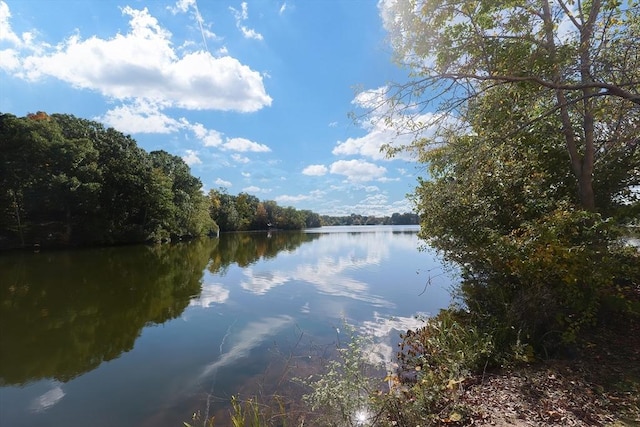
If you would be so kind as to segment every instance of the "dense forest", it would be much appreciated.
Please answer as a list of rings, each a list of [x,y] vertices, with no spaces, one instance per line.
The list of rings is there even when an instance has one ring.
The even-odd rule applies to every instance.
[[[187,164],[180,158],[163,151],[145,152],[131,137],[93,121],[78,118],[71,115],[38,113],[21,118],[8,114],[0,114],[0,187],[0,249],[35,245],[50,246],[117,244],[200,236],[219,232],[215,219],[223,220],[223,230],[240,230],[244,224],[231,222],[218,214],[221,210],[234,208],[203,194],[201,181],[192,175]],[[307,225],[305,215],[298,215],[294,209],[290,214],[303,219],[294,223],[282,221],[283,228],[301,228]],[[244,199],[241,195],[233,199],[235,207]],[[250,216],[242,211],[242,219]]]
[[[218,228],[209,215],[207,198],[202,194],[200,180],[192,176],[188,167],[180,158],[163,151],[146,152],[138,147],[135,140],[111,128],[105,128],[101,124],[69,115],[38,113],[21,118],[8,114],[0,114],[0,161],[3,166],[0,177],[0,247],[72,245],[110,244],[165,240],[175,236],[196,236],[215,232]]]
[[[189,166],[179,157],[163,151],[146,152],[129,136],[94,121],[78,118],[72,115],[39,112],[22,117],[0,113],[0,198],[0,248],[104,245],[146,242],[157,242],[215,234],[219,232],[275,229],[284,230],[297,230],[325,225],[417,224],[419,218],[412,214],[395,214],[391,217],[378,218],[371,216],[323,217],[311,211],[279,206],[274,200],[263,201],[252,195],[243,192],[235,196],[222,189],[202,193],[202,182],[191,174]]]

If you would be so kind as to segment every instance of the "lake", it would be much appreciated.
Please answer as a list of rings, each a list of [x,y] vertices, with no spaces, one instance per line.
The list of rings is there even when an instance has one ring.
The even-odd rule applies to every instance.
[[[432,251],[419,251],[418,226],[364,226],[356,227],[328,227],[292,233],[252,233],[222,234],[219,239],[207,239],[169,245],[117,247],[35,253],[0,253],[0,426],[29,426],[182,426],[195,412],[209,415],[226,410],[231,394],[248,396],[260,389],[286,389],[290,376],[301,376],[348,338],[344,322],[373,337],[371,357],[389,363],[401,332],[417,324],[416,316],[427,316],[450,304],[449,286],[453,279]]]

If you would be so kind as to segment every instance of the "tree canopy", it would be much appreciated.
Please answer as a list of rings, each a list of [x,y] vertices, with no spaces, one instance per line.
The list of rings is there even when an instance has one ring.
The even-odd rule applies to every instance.
[[[395,1],[386,20],[398,61],[410,68],[412,79],[409,83],[393,87],[397,108],[402,112],[426,107],[437,99],[442,100],[439,117],[450,129],[454,120],[459,126],[457,132],[468,130],[469,122],[464,116],[469,101],[505,87],[526,89],[528,99],[516,98],[516,106],[532,109],[519,120],[501,123],[501,139],[508,140],[521,130],[537,126],[537,122],[552,123],[564,145],[570,170],[575,180],[580,205],[587,210],[606,209],[608,204],[621,198],[638,200],[638,194],[629,190],[639,184],[638,151],[640,116],[640,3],[636,0],[621,2],[617,0],[571,1],[528,0],[518,1],[505,0],[486,2],[467,0],[436,1],[432,0]],[[609,200],[596,194],[607,187],[606,176],[611,166],[624,178],[626,185],[611,192]],[[423,140],[413,146],[419,150],[428,142]],[[418,128],[433,124],[422,121],[414,124]],[[477,137],[486,137],[476,126]]]
[[[210,201],[210,215],[219,225],[221,231],[242,231],[276,229],[285,230],[297,230],[322,226],[319,214],[307,210],[299,210],[292,207],[282,207],[272,200],[262,201],[255,196],[242,192],[236,196],[228,194],[225,189],[209,190],[208,196]]]
[[[540,345],[574,340],[582,329],[602,316],[615,300],[627,309],[640,280],[640,257],[636,249],[625,246],[620,225],[638,223],[640,208],[640,11],[639,2],[540,0],[478,2],[471,0],[410,0],[394,2],[385,18],[398,60],[410,70],[410,82],[388,86],[387,123],[408,122],[417,136],[407,147],[389,143],[385,148],[389,155],[408,149],[427,165],[429,174],[421,179],[412,197],[421,220],[421,237],[459,267],[464,281],[459,289],[465,306],[481,321],[502,332],[508,345],[523,336]]]
[[[202,192],[200,180],[192,176],[188,166],[180,158],[161,151],[148,153],[141,149],[132,138],[96,122],[62,114],[49,115],[41,112],[21,118],[6,113],[0,116],[0,188],[0,247],[15,247],[38,244],[43,246],[101,244],[154,241],[177,237],[204,235],[216,231],[217,227],[208,212],[208,200]]]
[[[233,197],[222,190],[211,190],[207,196],[202,191],[202,182],[192,175],[189,166],[179,157],[161,150],[148,153],[139,147],[134,139],[112,128],[105,128],[102,124],[70,115],[39,112],[22,117],[0,113],[0,212],[0,249],[34,246],[102,245],[166,240],[215,234],[219,231],[238,231],[274,229],[291,230],[321,226],[320,215],[310,211],[278,206],[275,201],[262,201],[246,192]]]

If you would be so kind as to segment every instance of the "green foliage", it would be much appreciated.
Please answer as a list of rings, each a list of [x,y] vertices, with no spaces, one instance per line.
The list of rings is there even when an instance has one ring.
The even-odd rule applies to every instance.
[[[288,414],[283,399],[279,396],[274,396],[266,404],[261,402],[255,397],[243,401],[239,396],[233,395],[230,402],[231,406],[229,413],[229,424],[222,424],[237,427],[287,427],[292,414]],[[199,412],[193,415],[193,421],[200,423],[205,427],[214,427],[217,425],[215,417],[202,420]],[[184,427],[194,427],[200,424],[194,424],[183,422]],[[304,419],[299,425],[304,426]]]
[[[243,231],[276,229],[281,230],[300,230],[304,228],[321,227],[320,215],[307,210],[298,210],[292,207],[281,208],[275,201],[261,201],[256,197],[243,192],[235,196],[229,194],[223,189],[210,191],[208,195],[210,210],[210,215],[220,227],[220,231]]]
[[[373,405],[374,392],[380,388],[380,381],[376,379],[375,374],[379,372],[380,368],[372,365],[368,360],[364,349],[368,343],[367,338],[356,334],[352,327],[345,324],[344,328],[351,336],[345,347],[337,349],[337,357],[327,363],[325,371],[320,375],[301,380],[311,388],[311,392],[303,397],[304,401],[309,405],[316,416],[315,425],[344,426],[369,425],[378,415]]]
[[[403,213],[401,214],[396,212],[390,216],[379,217],[371,215],[365,215],[353,214],[346,216],[335,216],[323,215],[320,219],[322,224],[327,226],[350,225],[419,225],[419,218],[417,214],[413,213]]]
[[[455,308],[443,310],[435,317],[428,319],[423,327],[416,330],[410,330],[401,335],[402,339],[397,357],[399,366],[397,375],[390,377],[391,387],[387,393],[378,395],[377,403],[380,407],[388,425],[413,425],[430,424],[445,419],[460,421],[465,411],[457,404],[458,388],[473,375],[496,363],[498,356],[495,350],[492,336],[469,321],[468,314]]]
[[[218,228],[208,214],[208,199],[200,192],[201,182],[191,175],[188,166],[179,158],[164,152],[147,153],[138,147],[133,139],[113,129],[105,129],[101,124],[69,115],[57,114],[50,115],[41,112],[21,118],[8,114],[0,114],[0,160],[4,166],[0,173],[0,248],[39,244],[43,246],[120,243],[164,240],[171,237],[198,236],[213,233]]]
[[[637,252],[620,244],[621,232],[617,225],[634,206],[632,198],[620,203],[620,196],[633,180],[624,173],[626,166],[608,174],[607,184],[597,187],[602,214],[581,210],[576,180],[567,168],[563,140],[556,130],[559,123],[553,119],[542,120],[511,134],[509,140],[503,139],[504,129],[515,129],[518,123],[530,121],[544,106],[544,100],[536,100],[530,86],[497,88],[468,104],[466,116],[472,127],[466,134],[446,133],[446,144],[421,151],[421,160],[429,164],[430,179],[420,180],[413,199],[421,219],[420,236],[449,260],[460,266],[464,281],[460,290],[461,299],[496,336],[496,345],[509,349],[520,335],[539,348],[555,348],[561,343],[574,341],[583,327],[594,324],[601,314],[602,302],[616,292],[619,283],[639,283]],[[638,168],[631,155],[624,162]]]
[[[412,198],[421,220],[420,237],[459,267],[464,281],[458,293],[480,328],[493,334],[495,346],[505,352],[523,342],[549,350],[575,341],[585,329],[606,316],[604,302],[634,295],[626,290],[640,283],[638,251],[622,246],[619,225],[635,221],[640,204],[637,188],[640,184],[639,110],[631,104],[638,98],[633,85],[621,87],[617,93],[613,82],[637,80],[637,61],[621,54],[623,46],[637,52],[637,38],[621,40],[618,36],[638,33],[638,20],[610,2],[585,6],[592,14],[593,33],[576,30],[593,44],[579,44],[574,35],[549,41],[557,29],[553,24],[568,11],[545,9],[547,2],[497,2],[482,4],[462,0],[447,4],[426,0],[419,9],[403,9],[397,25],[407,25],[402,40],[405,58],[416,59],[412,66],[418,79],[397,93],[396,99],[402,106],[409,89],[412,101],[419,102],[425,93],[442,87],[448,98],[441,106],[441,122],[433,138],[417,138],[409,148],[429,167],[429,176],[420,180]],[[553,86],[560,81],[570,85],[606,84],[613,91],[597,93],[589,88]],[[593,71],[590,82],[585,74],[574,72],[582,66]],[[614,57],[626,70],[610,68]],[[618,50],[604,54],[606,47],[616,45]],[[630,307],[632,300],[615,306]],[[495,37],[505,31],[510,37]]]

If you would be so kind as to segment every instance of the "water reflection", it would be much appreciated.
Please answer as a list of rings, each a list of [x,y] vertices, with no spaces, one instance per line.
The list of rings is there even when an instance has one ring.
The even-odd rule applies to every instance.
[[[50,378],[65,382],[131,350],[143,327],[153,323],[161,323],[181,315],[192,295],[200,293],[200,280],[212,249],[208,242],[202,241],[187,245],[114,248],[72,252],[55,252],[36,254],[11,254],[0,258],[0,270],[3,282],[0,287],[0,321],[3,326],[0,350],[0,383],[5,384],[22,384],[39,379]],[[48,402],[52,395],[45,395],[43,401]]]
[[[56,384],[53,388],[43,394],[32,401],[31,406],[31,410],[34,412],[40,412],[48,409],[57,403],[65,396],[65,392],[64,392],[59,384]]]
[[[220,368],[231,364],[239,359],[247,357],[252,349],[262,344],[267,338],[276,334],[286,326],[293,322],[293,318],[289,316],[284,315],[276,317],[260,319],[247,325],[238,333],[233,336],[233,343],[231,347],[228,351],[224,351],[222,342],[220,349],[221,351],[220,357],[212,363],[206,366],[200,377],[205,377]]]
[[[220,236],[218,248],[212,255],[211,261],[207,268],[212,274],[223,274],[231,264],[236,264],[241,267],[246,267],[262,259],[270,259],[275,258],[278,253],[282,251],[293,251],[304,243],[312,241],[319,238],[319,235],[300,232],[281,232],[279,233],[235,233],[223,234]]]
[[[132,349],[142,329],[150,324],[159,324],[180,316],[188,305],[206,307],[227,302],[229,290],[219,283],[202,280],[205,269],[220,273],[233,264],[248,266],[262,259],[274,258],[280,250],[292,251],[300,245],[319,237],[303,233],[278,233],[269,238],[264,234],[228,234],[219,239],[206,239],[173,245],[138,246],[38,253],[9,253],[0,257],[0,323],[3,329],[0,335],[0,385],[19,385],[41,379],[53,379],[66,382]],[[49,401],[52,395],[46,395],[44,401]]]
[[[157,427],[181,425],[193,412],[210,410],[226,412],[229,395],[285,384],[284,373],[294,372],[288,361],[295,354],[295,368],[315,369],[309,355],[327,356],[338,342],[346,342],[349,338],[337,331],[345,320],[374,338],[367,353],[387,362],[395,347],[394,336],[415,324],[415,312],[429,313],[449,303],[447,290],[437,286],[423,294],[428,277],[423,274],[439,263],[429,254],[417,252],[416,229],[398,231],[391,228],[360,227],[356,230],[345,228],[304,233],[222,234],[220,238],[154,247],[140,246],[104,249],[0,255],[0,375],[1,425],[84,425],[89,417],[98,425],[146,425]],[[274,375],[264,373],[270,366]]]

